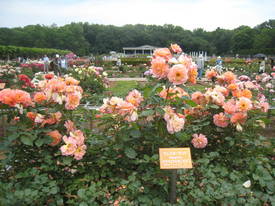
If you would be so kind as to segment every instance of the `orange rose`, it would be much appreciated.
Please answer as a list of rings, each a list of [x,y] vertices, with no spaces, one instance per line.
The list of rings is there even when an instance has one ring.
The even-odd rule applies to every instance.
[[[48,136],[52,137],[52,142],[48,145],[53,146],[54,146],[58,145],[61,141],[62,136],[59,132],[58,130],[54,130],[52,131],[47,133]]]
[[[37,103],[41,103],[47,99],[46,95],[42,92],[38,92],[34,95],[33,100],[33,101]]]

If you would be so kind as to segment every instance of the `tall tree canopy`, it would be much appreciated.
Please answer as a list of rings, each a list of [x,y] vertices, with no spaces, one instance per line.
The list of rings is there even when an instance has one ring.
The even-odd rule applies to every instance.
[[[260,51],[269,54],[275,54],[275,20],[269,20],[253,28],[246,26],[241,26],[233,30],[229,30],[218,28],[214,31],[208,32],[200,28],[196,29],[192,31],[186,30],[179,26],[168,24],[162,26],[137,24],[138,25],[126,25],[121,27],[110,25],[104,25],[84,23],[72,23],[59,27],[54,24],[50,26],[36,25],[29,25],[24,27],[12,28],[0,28],[0,45],[8,45],[45,48],[67,49],[73,51],[79,55],[100,54],[112,51],[122,51],[122,47],[133,46],[139,46],[147,44],[162,47],[168,46],[171,43],[178,43],[186,52],[191,51],[206,51],[210,54],[214,54],[221,55],[237,53],[246,54],[253,54]]]

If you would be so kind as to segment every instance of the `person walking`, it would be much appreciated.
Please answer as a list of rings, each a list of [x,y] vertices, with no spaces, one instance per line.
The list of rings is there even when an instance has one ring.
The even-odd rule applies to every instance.
[[[203,74],[204,68],[204,59],[202,55],[201,53],[197,59],[198,73],[198,78],[201,79]]]
[[[216,61],[216,66],[215,66],[218,73],[221,74],[222,72],[222,60],[220,56],[219,55]]]
[[[49,65],[50,61],[48,57],[46,56],[48,55],[44,55],[43,61],[44,63],[44,73],[48,73],[49,71]]]
[[[264,59],[260,62],[259,67],[259,74],[266,72],[265,71],[265,59]]]
[[[60,65],[62,70],[67,71],[67,61],[65,57],[63,56],[62,56],[60,61]]]

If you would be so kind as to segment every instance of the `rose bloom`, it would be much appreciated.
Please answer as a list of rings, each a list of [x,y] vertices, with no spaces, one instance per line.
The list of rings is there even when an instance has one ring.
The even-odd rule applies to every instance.
[[[193,101],[197,104],[201,105],[205,105],[207,102],[206,98],[205,98],[204,94],[200,93],[202,92],[196,91],[198,92],[194,92],[191,96],[192,101]]]
[[[171,106],[165,106],[163,110],[165,111],[164,118],[167,122],[168,121],[175,115],[175,113]]]
[[[1,102],[10,106],[11,107],[15,107],[20,104],[21,105],[25,106],[23,107],[33,106],[33,102],[32,101],[29,93],[22,90],[15,89],[11,89],[7,88],[0,91],[0,102]]]
[[[187,54],[183,54],[178,57],[178,62],[183,65],[187,68],[189,69],[192,65],[193,63],[192,62],[192,58],[191,57],[186,55]]]
[[[172,51],[176,53],[178,53],[182,52],[182,50],[180,46],[176,44],[171,44],[171,46],[170,46]]]
[[[81,160],[85,154],[86,152],[86,147],[87,149],[86,145],[82,145],[78,146],[73,154],[74,155],[74,159],[79,160]]]
[[[72,77],[66,77],[65,80],[66,85],[78,85],[79,83],[80,82]]]
[[[41,127],[43,127],[47,124],[52,125],[57,123],[61,121],[62,113],[60,112],[55,112],[57,113],[52,113],[50,114],[50,118],[44,119],[42,122]]]
[[[55,146],[61,142],[62,136],[59,132],[58,130],[54,130],[47,133],[47,135],[51,137],[52,137],[52,142],[48,145],[52,146]]]
[[[83,145],[84,143],[85,138],[83,132],[80,130],[77,130],[70,132],[70,137],[74,138],[76,140],[76,144],[79,145]]]
[[[195,148],[205,148],[208,143],[208,141],[205,135],[201,134],[193,134],[193,136],[192,134],[193,138],[191,142]]]
[[[47,99],[46,95],[42,92],[39,92],[35,93],[35,94],[33,98],[33,101],[37,103],[41,103]]]
[[[189,79],[188,79],[190,83],[195,84],[196,84],[197,76],[198,76],[197,67],[196,65],[192,65],[189,70],[188,73]]]
[[[178,64],[176,65],[175,65],[170,69],[168,74],[167,76],[170,82],[171,82],[175,85],[177,85],[185,83],[188,79],[188,72],[187,68],[184,65]]]
[[[66,85],[66,83],[60,79],[52,79],[50,80],[49,80],[45,86],[46,91],[47,90],[50,90],[52,92],[58,92],[56,93],[64,92]]]
[[[236,76],[235,74],[229,71],[227,72],[226,72],[222,75],[225,82],[228,82],[226,83],[230,84],[235,82],[237,77]]]
[[[233,91],[232,92],[232,96],[235,97],[240,98],[242,94],[242,91],[238,89]]]
[[[260,102],[261,111],[266,113],[267,111],[268,113],[269,107],[269,103],[267,102]]]
[[[228,96],[229,92],[226,88],[218,85],[216,85],[213,91],[221,92],[224,96]]]
[[[217,72],[213,69],[209,70],[207,70],[205,74],[206,78],[210,80],[212,80],[212,78],[217,77]]]
[[[247,114],[246,113],[238,112],[236,113],[234,113],[231,117],[230,121],[234,124],[244,124],[247,118]]]
[[[138,90],[134,89],[136,90],[133,90],[130,92],[129,93],[126,97],[126,99],[125,97],[126,101],[132,104],[137,107],[139,106],[139,105],[143,100],[143,98],[141,94]]]
[[[237,84],[233,83],[232,83],[228,85],[227,88],[228,89],[232,91],[238,90],[238,88],[239,88]]]
[[[154,58],[151,62],[151,70],[154,77],[161,79],[166,77],[168,73],[169,67],[167,64],[165,59],[160,57],[156,57],[158,58]]]
[[[239,111],[244,112],[248,111],[248,110],[252,109],[252,104],[251,100],[245,97],[241,97],[240,96],[239,101],[237,101],[236,105]]]
[[[138,115],[136,111],[134,109],[134,111],[127,115],[126,116],[124,119],[125,121],[132,122],[136,121],[138,119]]]
[[[210,101],[214,103],[215,104],[220,105],[220,106],[224,104],[225,97],[224,96],[221,92],[215,91],[210,90],[212,89],[208,89],[208,90],[205,94],[205,96],[208,102],[209,101]]]
[[[158,48],[160,49],[156,49],[153,54],[153,56],[158,57],[162,57],[166,59],[166,60],[170,60],[168,59],[172,58],[172,55],[169,49],[167,48]]]
[[[102,113],[106,113],[110,114],[116,112],[117,108],[117,106],[119,103],[125,101],[121,98],[117,97],[111,97],[111,99],[107,98],[104,98],[103,100],[103,104],[99,109],[100,112]]]
[[[117,113],[123,116],[129,114],[130,114],[134,111],[135,107],[134,105],[128,102],[124,101],[122,102],[121,102],[117,105],[116,110],[117,108]]]
[[[82,88],[79,86],[73,85],[69,85],[65,87],[65,91],[67,94],[72,93],[78,94],[80,97],[83,92]]]
[[[185,119],[178,116],[179,115],[174,114],[167,122],[167,129],[170,134],[175,134],[173,133],[178,132],[180,131],[184,128],[185,120]]]
[[[66,156],[73,155],[77,148],[76,140],[72,137],[63,136],[63,140],[65,143],[65,145],[64,145],[60,148],[62,155]]]
[[[230,114],[231,114],[235,113],[237,109],[235,101],[232,99],[227,102],[223,104],[223,108],[225,112],[225,113]]]
[[[252,92],[250,90],[246,89],[245,89],[243,90],[242,90],[240,95],[242,96],[240,97],[245,97],[251,99],[252,97]]]
[[[249,89],[255,89],[256,87],[256,86],[253,82],[249,81],[248,81],[244,83],[244,86]]]
[[[264,86],[267,88],[273,88],[273,85],[270,83],[268,83]]]
[[[73,121],[69,120],[67,120],[64,124],[64,125],[67,130],[67,132],[72,132],[76,130],[75,126]]]
[[[213,117],[213,121],[216,126],[224,128],[228,126],[229,122],[230,119],[223,113],[218,113],[220,114],[215,114]]]
[[[27,112],[26,116],[33,121],[35,121],[35,119],[37,115],[37,113],[31,112]]]
[[[246,75],[242,75],[237,78],[241,81],[250,81],[250,77],[249,77]]]
[[[54,74],[52,73],[47,73],[49,74],[45,74],[44,77],[45,79],[49,79],[48,80],[53,78],[54,76]]]
[[[66,99],[65,109],[66,108],[68,110],[72,110],[76,108],[80,103],[80,97],[77,95],[73,94],[69,94]]]

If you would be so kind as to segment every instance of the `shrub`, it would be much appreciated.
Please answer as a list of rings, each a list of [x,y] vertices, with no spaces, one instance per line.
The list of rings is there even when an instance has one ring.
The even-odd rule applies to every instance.
[[[26,47],[8,46],[1,46],[0,44],[0,58],[3,59],[12,58],[16,58],[19,56],[23,57],[36,58],[44,56],[45,54],[49,56],[54,56],[55,54],[59,54],[64,55],[71,52],[68,50],[53,49],[45,48],[32,48]]]

